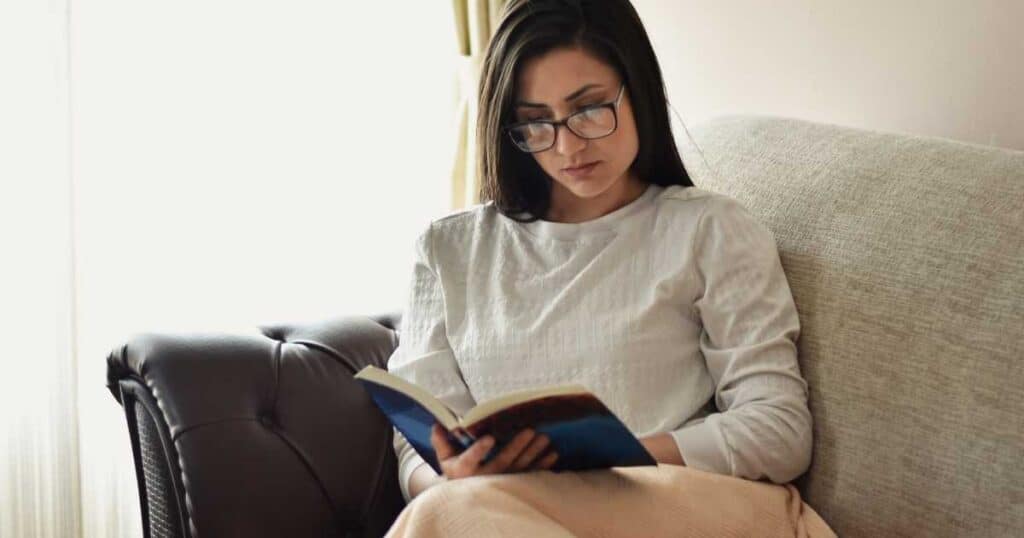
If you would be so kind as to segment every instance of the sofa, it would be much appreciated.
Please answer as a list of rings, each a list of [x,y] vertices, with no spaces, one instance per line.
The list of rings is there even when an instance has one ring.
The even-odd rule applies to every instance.
[[[809,386],[814,425],[814,454],[810,469],[795,481],[806,501],[842,536],[1024,536],[1024,152],[923,137],[850,128],[781,117],[728,114],[692,128],[694,144],[680,137],[684,158],[697,186],[736,197],[773,231],[802,322],[798,359]],[[401,335],[401,312],[381,312],[308,324],[270,324],[251,334],[137,334],[113,350],[107,359],[107,388],[123,408],[130,432],[145,536],[202,537],[247,536],[381,536],[404,506],[398,485],[390,425],[351,375],[370,363],[384,368]]]

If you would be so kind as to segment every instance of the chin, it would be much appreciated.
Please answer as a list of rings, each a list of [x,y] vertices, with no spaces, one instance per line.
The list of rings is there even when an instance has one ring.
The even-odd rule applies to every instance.
[[[606,192],[613,186],[614,182],[606,179],[601,179],[596,178],[584,180],[569,180],[561,185],[579,198],[594,198]]]

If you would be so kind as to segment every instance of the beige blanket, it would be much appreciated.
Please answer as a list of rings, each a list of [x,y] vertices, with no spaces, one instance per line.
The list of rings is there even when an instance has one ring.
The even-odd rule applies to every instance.
[[[592,471],[553,473],[549,471],[475,477],[443,483],[427,490],[406,507],[388,532],[387,537],[656,537],[661,536],[738,537],[758,536],[835,537],[835,533],[800,497],[796,487],[739,479],[680,466],[662,464],[656,467],[622,467]]]

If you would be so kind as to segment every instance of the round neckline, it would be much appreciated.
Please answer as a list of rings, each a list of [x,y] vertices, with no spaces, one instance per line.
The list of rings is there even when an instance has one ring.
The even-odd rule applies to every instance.
[[[530,222],[515,222],[530,233],[539,237],[552,238],[567,240],[579,239],[616,230],[616,226],[629,217],[640,212],[654,201],[654,198],[665,188],[651,182],[639,197],[625,205],[601,216],[586,221],[571,223],[551,221],[541,219]]]

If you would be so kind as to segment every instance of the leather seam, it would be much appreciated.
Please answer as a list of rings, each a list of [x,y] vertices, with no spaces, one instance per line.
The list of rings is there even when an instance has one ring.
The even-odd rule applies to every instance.
[[[229,417],[202,422],[194,424],[182,429],[171,437],[172,442],[175,442],[184,434],[196,429],[207,426],[226,422],[239,421],[259,421],[258,417],[248,416],[243,417]]]

